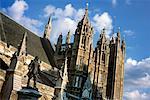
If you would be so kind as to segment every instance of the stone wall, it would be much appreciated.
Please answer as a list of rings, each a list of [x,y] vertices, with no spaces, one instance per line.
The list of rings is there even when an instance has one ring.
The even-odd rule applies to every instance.
[[[22,56],[18,57],[18,61],[16,67],[13,77],[13,90],[11,91],[10,100],[17,100],[17,91],[21,89],[21,87],[25,87],[27,82],[27,78],[28,80],[26,73],[27,75],[28,70],[28,66],[31,60],[35,58],[34,57],[28,54],[27,56]],[[17,51],[17,49],[10,45],[8,48],[7,44],[1,41],[0,42],[0,57],[9,67],[10,61],[10,60],[15,51]],[[39,90],[39,91],[42,95],[42,97],[38,100],[52,100],[52,99],[54,96],[54,88],[46,85],[45,84],[37,83],[37,87]],[[0,70],[0,92],[1,90],[1,89],[5,80],[6,71],[1,69]],[[42,61],[41,60],[40,68],[41,70],[48,71],[52,69],[52,66]],[[32,81],[31,84],[33,83]]]

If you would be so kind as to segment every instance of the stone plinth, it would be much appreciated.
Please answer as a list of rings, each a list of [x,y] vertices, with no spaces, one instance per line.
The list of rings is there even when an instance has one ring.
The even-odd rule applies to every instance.
[[[18,93],[18,100],[38,100],[38,97],[39,99],[42,95],[39,93],[38,89],[37,89],[30,87],[23,87],[20,91],[16,92]]]

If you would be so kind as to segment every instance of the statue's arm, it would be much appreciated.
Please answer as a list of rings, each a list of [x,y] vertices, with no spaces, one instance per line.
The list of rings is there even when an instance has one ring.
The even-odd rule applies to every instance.
[[[38,66],[38,73],[39,75],[41,71],[40,68],[40,63]]]

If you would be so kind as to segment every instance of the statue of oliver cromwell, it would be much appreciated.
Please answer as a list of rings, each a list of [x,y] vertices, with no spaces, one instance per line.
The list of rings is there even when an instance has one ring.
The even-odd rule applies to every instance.
[[[33,78],[34,84],[34,88],[36,88],[36,83],[37,75],[38,75],[40,71],[40,67],[39,58],[36,56],[34,60],[31,60],[31,62],[28,67],[28,71],[29,70],[27,74],[28,78],[27,87],[30,87],[30,82],[31,78]]]

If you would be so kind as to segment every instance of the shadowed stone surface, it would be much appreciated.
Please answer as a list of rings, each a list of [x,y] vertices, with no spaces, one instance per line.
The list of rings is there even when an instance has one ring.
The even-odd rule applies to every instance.
[[[39,99],[42,95],[39,93],[38,89],[37,89],[30,87],[24,87],[19,91],[18,92],[18,100],[38,100],[38,97]]]

